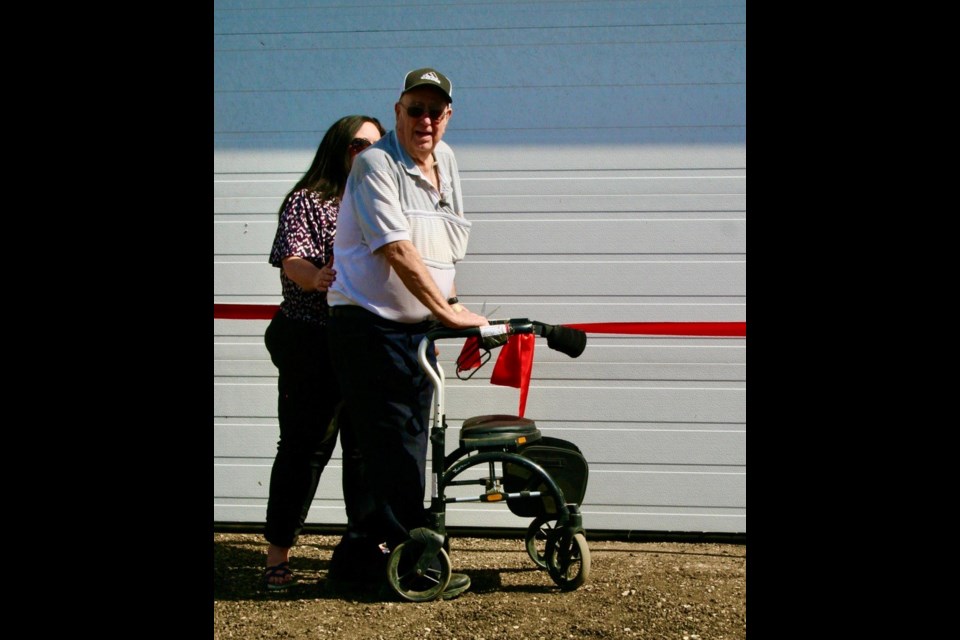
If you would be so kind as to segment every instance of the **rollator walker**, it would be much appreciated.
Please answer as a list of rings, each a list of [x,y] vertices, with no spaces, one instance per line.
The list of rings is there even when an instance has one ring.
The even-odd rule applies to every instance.
[[[431,499],[427,526],[411,530],[409,539],[394,548],[387,561],[388,584],[406,601],[423,602],[439,598],[447,587],[452,572],[446,523],[446,504],[463,502],[506,503],[515,515],[533,519],[526,530],[525,545],[528,554],[538,568],[546,570],[559,589],[572,592],[586,582],[590,573],[590,554],[579,508],[585,493],[588,474],[587,464],[576,445],[567,441],[542,435],[533,420],[515,415],[497,414],[470,417],[462,423],[458,448],[446,455],[445,375],[438,362],[435,369],[427,358],[436,340],[452,338],[475,338],[484,350],[487,362],[490,349],[504,345],[511,335],[528,334],[546,338],[549,347],[576,359],[586,347],[586,334],[576,329],[523,319],[490,320],[490,326],[455,329],[440,326],[427,332],[418,347],[418,361],[435,387],[430,435],[431,449]],[[448,497],[447,488],[470,485],[481,485],[484,491],[476,496]],[[486,477],[457,479],[475,466]]]

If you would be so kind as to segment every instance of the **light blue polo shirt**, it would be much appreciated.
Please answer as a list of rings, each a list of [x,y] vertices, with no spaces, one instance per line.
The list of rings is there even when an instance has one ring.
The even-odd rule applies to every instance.
[[[441,187],[439,193],[399,143],[394,130],[355,158],[340,207],[334,246],[334,266],[337,276],[327,295],[328,305],[357,305],[390,320],[410,323],[422,321],[430,317],[430,312],[404,285],[383,255],[374,253],[383,245],[399,240],[409,240],[417,249],[443,296],[450,297],[455,277],[455,264],[465,256],[471,223],[464,218],[458,167],[452,150],[442,139],[433,150],[439,171]]]

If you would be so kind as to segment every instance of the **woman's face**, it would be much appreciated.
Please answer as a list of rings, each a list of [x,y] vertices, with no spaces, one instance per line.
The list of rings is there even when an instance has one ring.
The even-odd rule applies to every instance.
[[[351,143],[349,150],[350,161],[351,167],[354,158],[371,144],[377,142],[381,137],[379,130],[372,122],[364,122],[355,135],[354,140],[357,144]]]

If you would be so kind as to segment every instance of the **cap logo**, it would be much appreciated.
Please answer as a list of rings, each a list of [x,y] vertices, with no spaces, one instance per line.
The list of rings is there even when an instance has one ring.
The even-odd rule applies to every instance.
[[[437,83],[438,84],[442,84],[437,74],[431,71],[422,75],[420,78],[422,80],[429,80]]]

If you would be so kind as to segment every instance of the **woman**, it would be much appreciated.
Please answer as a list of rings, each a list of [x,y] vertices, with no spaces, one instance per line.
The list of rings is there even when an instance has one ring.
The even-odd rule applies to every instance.
[[[296,581],[289,566],[290,552],[303,527],[322,473],[335,448],[338,426],[334,418],[341,396],[330,362],[326,333],[326,291],[335,278],[332,252],[339,206],[354,157],[387,133],[378,120],[370,116],[352,115],[341,118],[330,127],[322,139],[309,170],[287,194],[280,209],[278,228],[268,262],[280,269],[283,302],[265,332],[265,344],[278,371],[278,413],[280,437],[271,473],[264,538],[269,542],[264,582],[269,590],[285,589]],[[343,485],[349,491],[349,465],[345,459]]]

